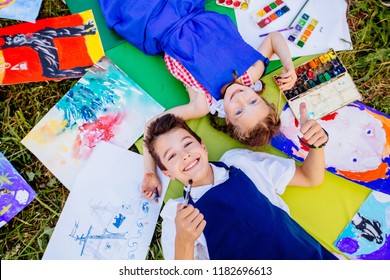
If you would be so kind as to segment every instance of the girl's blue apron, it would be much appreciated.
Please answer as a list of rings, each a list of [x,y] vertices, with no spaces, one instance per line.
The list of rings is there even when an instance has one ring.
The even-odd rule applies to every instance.
[[[251,66],[258,60],[269,61],[264,56],[245,42],[240,35],[237,28],[228,16],[210,11],[205,11],[205,0],[149,0],[145,1],[135,0],[99,0],[104,15],[108,26],[145,53],[151,55],[161,55],[165,53],[181,62],[192,75],[211,93],[213,97],[219,100],[222,87],[233,80],[233,72],[237,70],[237,77],[241,76]]]
[[[195,203],[190,198],[190,203],[200,210],[207,222],[204,232],[206,238],[210,259],[235,259],[239,260],[252,259],[287,260],[336,259],[336,257],[328,251],[289,216],[285,211],[274,205],[259,191],[251,180],[239,169],[232,166],[229,171],[229,179],[225,182],[212,188]],[[220,167],[228,168],[224,163],[218,162],[214,164]]]

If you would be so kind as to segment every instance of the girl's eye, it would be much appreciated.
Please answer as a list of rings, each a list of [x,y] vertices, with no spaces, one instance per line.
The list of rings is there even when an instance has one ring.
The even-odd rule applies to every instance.
[[[242,113],[242,109],[238,109],[235,113],[235,115],[240,115]]]
[[[249,104],[255,104],[257,101],[257,99],[254,99],[250,100]]]

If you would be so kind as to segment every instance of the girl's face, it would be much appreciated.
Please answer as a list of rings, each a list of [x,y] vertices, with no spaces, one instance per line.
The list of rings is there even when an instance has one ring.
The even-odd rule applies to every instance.
[[[270,113],[270,108],[268,104],[251,88],[237,83],[234,83],[226,89],[224,97],[224,108],[226,116],[226,121],[240,128],[241,131],[248,131],[254,128],[259,122],[264,120],[266,116]]]

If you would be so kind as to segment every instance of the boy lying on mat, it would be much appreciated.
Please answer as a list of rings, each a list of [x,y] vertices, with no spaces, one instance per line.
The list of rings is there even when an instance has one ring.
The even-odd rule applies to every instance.
[[[162,242],[165,259],[337,259],[290,217],[288,207],[279,195],[283,193],[287,185],[311,187],[320,184],[324,177],[324,149],[314,147],[323,147],[329,138],[315,121],[310,121],[305,117],[301,119],[304,138],[313,146],[302,166],[295,166],[293,159],[286,159],[268,154],[241,149],[230,150],[224,154],[219,162],[209,163],[207,150],[203,142],[186,124],[182,119],[172,114],[166,114],[152,121],[149,125],[144,138],[145,144],[151,155],[162,171],[172,179],[177,179],[185,185],[190,184],[185,188],[187,200],[169,200],[162,211]],[[300,116],[306,116],[306,108],[303,103]]]

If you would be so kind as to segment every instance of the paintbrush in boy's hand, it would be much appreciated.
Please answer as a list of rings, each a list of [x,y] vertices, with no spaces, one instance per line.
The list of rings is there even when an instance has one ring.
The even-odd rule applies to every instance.
[[[192,184],[193,182],[191,178],[189,181],[188,191],[187,191],[184,203],[184,207],[186,207],[188,205],[191,191],[192,187]]]

